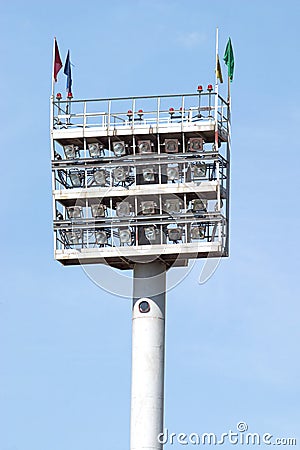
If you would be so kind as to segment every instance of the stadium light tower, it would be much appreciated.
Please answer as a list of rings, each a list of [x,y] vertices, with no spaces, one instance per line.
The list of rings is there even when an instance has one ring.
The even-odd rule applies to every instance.
[[[64,101],[59,94],[51,100],[51,140],[54,230],[54,253],[56,260],[65,265],[105,264],[121,270],[133,270],[131,430],[131,450],[162,449],[157,437],[163,431],[166,273],[170,268],[187,266],[190,259],[228,256],[229,240],[229,208],[230,114],[229,102],[220,97],[217,84],[204,89],[200,85],[195,93],[187,94],[84,100],[68,99]]]

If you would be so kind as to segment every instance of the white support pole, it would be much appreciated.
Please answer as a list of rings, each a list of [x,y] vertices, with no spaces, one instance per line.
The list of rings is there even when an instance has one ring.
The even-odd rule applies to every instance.
[[[166,278],[166,268],[164,264],[158,261],[146,263],[137,263],[134,268],[133,289],[132,341],[132,368],[130,446],[130,450],[162,450],[162,445],[158,440],[158,435],[163,432],[164,398],[164,364],[165,342],[165,300]]]

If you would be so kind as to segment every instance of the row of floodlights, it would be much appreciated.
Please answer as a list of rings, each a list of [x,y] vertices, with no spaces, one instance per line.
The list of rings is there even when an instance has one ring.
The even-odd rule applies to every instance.
[[[140,168],[142,178],[144,183],[155,183],[157,180],[157,170],[155,166],[149,166]],[[98,169],[94,169],[93,176],[94,183],[99,186],[106,186],[111,173],[104,169]],[[130,173],[128,168],[120,166],[112,169],[112,177],[114,181],[118,183],[127,181]],[[203,162],[199,162],[192,164],[193,180],[197,180],[205,178],[207,174],[207,165]],[[74,169],[69,171],[69,177],[73,187],[81,187],[84,180],[84,171]],[[167,180],[174,182],[180,179],[180,168],[176,165],[167,167],[166,172]]]
[[[171,214],[182,212],[183,203],[181,199],[177,198],[172,198],[170,199],[165,199],[163,203],[163,212]],[[127,217],[131,215],[133,211],[132,203],[126,201],[116,202],[116,215],[119,217]],[[148,200],[140,202],[140,213],[144,215],[152,215],[157,213],[158,207],[157,203],[152,200]],[[203,213],[207,212],[207,200],[198,198],[192,200],[190,204],[190,210],[194,213]],[[74,220],[83,218],[83,208],[80,206],[71,206],[66,208],[68,220]],[[105,204],[100,203],[91,205],[91,213],[93,218],[105,217],[107,208]],[[57,212],[57,220],[63,220],[63,215],[59,212]]]
[[[141,227],[143,229],[146,240],[153,244],[160,244],[160,231],[154,224],[149,226]],[[132,244],[134,237],[134,232],[130,229],[124,229],[120,228],[118,231],[118,237],[121,244]],[[79,230],[66,231],[66,237],[69,245],[78,245],[82,243],[82,232],[83,231]],[[180,227],[167,228],[167,234],[169,241],[176,243],[182,239],[183,233],[183,228],[179,226]],[[205,233],[206,229],[205,226],[192,226],[190,229],[190,238],[193,240],[200,240],[205,239]],[[95,230],[95,238],[96,244],[103,246],[107,244],[110,236],[108,232],[104,230]]]
[[[124,156],[128,154],[128,145],[126,145],[124,141],[117,141],[112,143],[112,148],[113,152],[116,157],[120,157]],[[154,144],[149,140],[143,140],[137,142],[137,148],[139,154],[149,154],[154,152]],[[67,159],[75,159],[80,157],[80,150],[79,146],[73,144],[69,145],[64,145],[64,152]],[[89,143],[88,148],[89,154],[91,158],[98,158],[103,154],[104,150],[104,145],[97,143]],[[203,138],[189,138],[187,150],[193,152],[198,152],[203,150]],[[166,153],[178,153],[180,144],[178,139],[165,139],[164,144]],[[59,160],[61,157],[57,152],[55,155],[55,159]]]

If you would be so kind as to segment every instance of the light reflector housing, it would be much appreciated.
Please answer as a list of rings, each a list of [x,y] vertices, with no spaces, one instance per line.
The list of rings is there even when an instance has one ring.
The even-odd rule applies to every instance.
[[[150,215],[155,214],[156,204],[154,201],[149,201],[150,200],[146,201],[142,201],[141,204],[141,210],[143,215]]]
[[[164,144],[165,142],[165,152],[168,153],[178,153],[178,149],[179,143],[178,139],[165,139]]]
[[[131,206],[129,202],[124,201],[122,202],[117,202],[116,205],[116,213],[118,217],[125,217],[130,215],[131,213]]]
[[[142,170],[143,178],[145,182],[154,182],[155,180],[155,171],[153,166],[148,166],[150,167],[143,167]]]
[[[205,226],[192,226],[190,233],[191,237],[191,239],[195,240],[204,239],[205,237]]]
[[[167,176],[169,181],[173,181],[179,179],[179,167],[177,166],[168,166],[167,169]]]
[[[80,206],[71,206],[66,208],[67,210],[67,215],[69,219],[79,219],[83,217],[82,212],[82,207]]]
[[[179,228],[170,228],[167,230],[168,234],[168,236],[169,240],[175,242],[182,239],[182,229],[178,227]]]
[[[164,207],[164,211],[171,214],[172,213],[180,213],[181,211],[182,202],[181,201],[179,198],[171,198],[165,200],[163,205]]]
[[[89,145],[88,143],[88,147],[89,153],[91,158],[97,158],[101,156],[103,150],[103,146],[101,144],[97,143],[90,143]]]
[[[79,147],[75,145],[71,144],[72,145],[68,145],[64,146],[64,152],[67,159],[75,159],[79,157]]]
[[[193,178],[196,179],[204,178],[206,177],[207,169],[207,165],[203,162],[199,162],[201,163],[195,163],[193,166]]]
[[[79,169],[69,170],[69,177],[73,188],[74,187],[81,187],[84,179],[84,172],[77,170]]]
[[[66,237],[68,245],[76,245],[80,244],[82,239],[81,232],[80,230],[73,230],[71,231],[66,231]]]
[[[198,139],[198,137],[196,138],[191,138],[189,139],[188,148],[189,151],[196,152],[203,151],[203,140],[200,136]]]
[[[126,155],[126,151],[125,142],[123,141],[118,141],[113,143],[113,151],[116,157],[120,157]]]
[[[116,182],[121,182],[126,181],[126,179],[128,175],[128,170],[127,170],[123,167],[118,167],[114,169],[113,170],[113,177]]]
[[[95,239],[97,244],[99,245],[103,245],[107,244],[107,233],[103,230],[96,230],[95,233]]]
[[[196,213],[202,213],[207,211],[207,200],[197,198],[197,199],[192,200],[192,211]]]
[[[130,229],[119,229],[119,235],[120,243],[123,244],[130,244],[132,240],[131,231]]]
[[[103,204],[99,203],[97,204],[93,204],[91,205],[91,209],[92,217],[96,218],[99,217],[104,217],[105,215],[106,210],[106,206]]]
[[[100,186],[105,186],[106,184],[106,179],[108,175],[106,171],[103,169],[95,169],[93,173],[93,177],[95,184],[99,185]]]
[[[141,154],[147,154],[152,153],[152,149],[151,142],[150,140],[144,140],[142,141],[138,141],[138,152]]]
[[[148,227],[144,227],[144,233],[146,238],[149,242],[153,242],[158,243],[159,239],[159,231],[156,226],[146,226]]]

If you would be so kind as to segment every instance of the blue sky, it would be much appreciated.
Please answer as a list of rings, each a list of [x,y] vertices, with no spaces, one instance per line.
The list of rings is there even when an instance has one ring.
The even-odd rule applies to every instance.
[[[243,2],[235,0],[208,2],[167,0],[159,2],[155,0],[46,2],[14,0],[0,4],[1,40],[1,66],[0,70],[2,177],[4,187],[1,228],[2,244],[0,318],[0,450],[120,450],[129,447],[131,301],[107,294],[90,281],[80,267],[65,268],[53,260],[49,125],[49,101],[51,86],[53,36],[57,37],[63,60],[68,49],[72,52],[74,97],[79,98],[194,92],[198,84],[206,85],[214,81],[215,27],[219,26],[220,52],[222,57],[228,36],[232,38],[236,63],[232,92],[232,160],[231,253],[207,284],[198,286],[199,264],[195,265],[188,277],[168,295],[166,375],[166,426],[172,432],[226,432],[245,420],[251,432],[270,433],[277,437],[297,437],[300,443],[299,384],[299,243],[299,154],[298,132],[300,120],[298,78],[300,72],[299,45],[300,2],[289,0],[284,2],[262,1]],[[63,93],[66,81],[61,74],[58,87]]]

